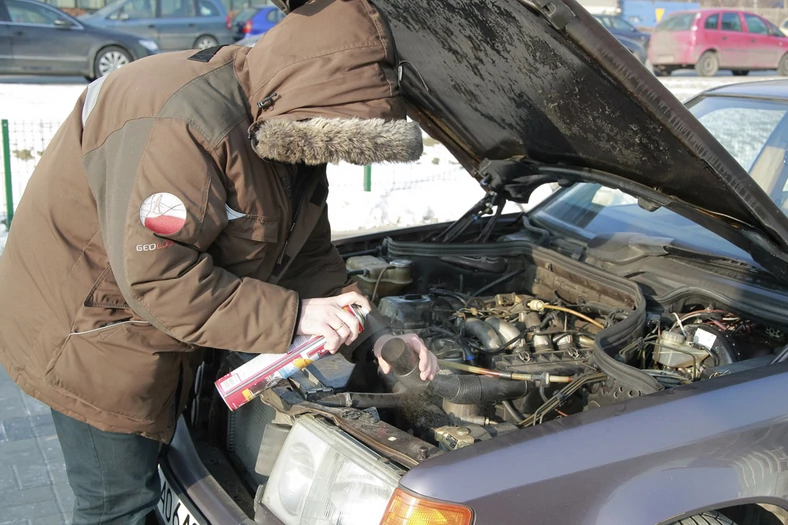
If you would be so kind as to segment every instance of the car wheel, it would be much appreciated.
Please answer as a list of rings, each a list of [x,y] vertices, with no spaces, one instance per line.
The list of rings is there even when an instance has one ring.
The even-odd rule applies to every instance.
[[[195,49],[204,49],[213,47],[218,45],[218,41],[215,37],[208,35],[202,35],[196,39],[194,46]]]
[[[677,522],[670,525],[735,525],[737,524],[720,513],[711,511],[702,513],[702,514],[689,517]]]
[[[784,54],[780,60],[777,70],[778,74],[782,76],[788,76],[788,54]]]
[[[750,71],[748,70],[732,70],[732,74],[735,76],[744,76],[748,75]]]
[[[110,73],[128,64],[133,60],[131,56],[125,49],[115,46],[110,46],[100,50],[96,55],[94,62],[93,72],[94,78],[98,78]]]
[[[716,53],[712,51],[708,51],[703,53],[698,61],[695,65],[695,69],[699,76],[709,77],[715,75],[719,69],[719,59]]]

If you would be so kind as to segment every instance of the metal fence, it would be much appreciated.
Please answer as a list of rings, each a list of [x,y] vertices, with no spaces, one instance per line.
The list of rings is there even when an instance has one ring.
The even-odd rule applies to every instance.
[[[59,122],[2,120],[2,162],[4,177],[2,204],[0,211],[0,220],[7,225],[31,175],[46,146],[55,134],[60,124]]]
[[[344,206],[346,201],[352,203],[356,197],[376,202],[399,201],[415,190],[422,194],[430,193],[435,201],[447,198],[447,189],[463,187],[470,185],[478,187],[461,167],[442,146],[427,138],[427,153],[415,166],[390,164],[361,167],[342,163],[329,165],[328,174],[332,197]],[[0,222],[8,224],[30,178],[47,145],[59,128],[61,122],[47,121],[27,121],[3,120],[3,137],[2,162],[4,178],[0,208]]]

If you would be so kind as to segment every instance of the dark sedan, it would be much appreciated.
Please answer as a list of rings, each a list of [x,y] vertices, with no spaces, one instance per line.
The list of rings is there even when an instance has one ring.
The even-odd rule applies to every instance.
[[[109,73],[135,60],[158,52],[158,44],[153,40],[140,38],[116,32],[88,26],[59,10],[35,0],[0,0],[0,74],[32,74],[78,76],[94,79]]]
[[[651,34],[639,30],[620,16],[598,14],[593,16],[609,31],[617,37],[621,36],[633,40],[648,49]]]

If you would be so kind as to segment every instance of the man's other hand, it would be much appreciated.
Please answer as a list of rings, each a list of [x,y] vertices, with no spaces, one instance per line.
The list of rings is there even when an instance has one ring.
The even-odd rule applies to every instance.
[[[404,341],[412,350],[418,354],[419,362],[420,377],[422,381],[431,380],[434,378],[439,369],[438,359],[426,346],[420,337],[414,333],[410,333],[396,336],[392,335],[384,335],[378,338],[374,344],[373,351],[377,359],[381,370],[384,374],[390,372],[390,366],[381,356],[381,352],[384,344],[391,339],[398,338]]]
[[[297,335],[320,336],[324,337],[326,342],[324,348],[334,354],[342,344],[350,344],[358,337],[361,327],[359,322],[354,315],[343,309],[346,306],[356,304],[370,312],[371,306],[367,298],[355,291],[332,297],[301,300],[301,311],[296,332]]]

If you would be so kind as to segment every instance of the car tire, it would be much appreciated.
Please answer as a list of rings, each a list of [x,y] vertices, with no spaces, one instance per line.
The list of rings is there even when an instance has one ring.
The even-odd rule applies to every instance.
[[[701,514],[689,517],[677,522],[670,525],[736,525],[736,523],[718,512],[709,511],[711,512],[705,512]]]
[[[198,37],[195,41],[194,46],[195,49],[205,49],[217,46],[219,41],[214,37],[210,35],[203,35]]]
[[[732,70],[732,74],[735,76],[744,76],[748,75],[750,71],[748,70]]]
[[[699,76],[708,77],[714,76],[719,70],[719,59],[716,53],[712,51],[708,51],[703,53],[694,67]]]
[[[123,48],[116,46],[109,46],[101,49],[97,52],[93,62],[93,79],[101,77],[119,68],[128,64],[133,61],[131,54]]]
[[[655,76],[661,77],[664,76],[670,76],[674,70],[675,69],[670,67],[664,66],[655,66],[653,69]]]
[[[781,76],[788,76],[788,53],[781,57],[777,70],[778,74]]]

